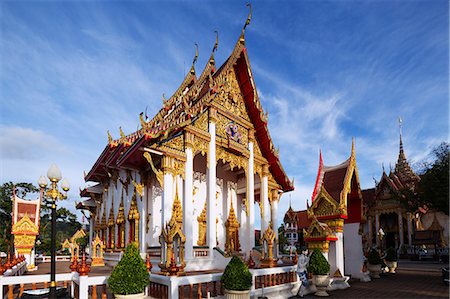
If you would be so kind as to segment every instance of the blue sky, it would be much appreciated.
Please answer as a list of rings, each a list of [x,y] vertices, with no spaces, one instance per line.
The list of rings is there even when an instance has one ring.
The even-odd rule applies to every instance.
[[[246,44],[258,92],[264,108],[269,111],[269,127],[275,146],[279,146],[281,160],[288,175],[295,178],[295,191],[283,197],[280,206],[280,220],[288,207],[291,196],[293,209],[303,209],[311,195],[318,165],[319,148],[323,151],[325,165],[332,165],[344,161],[350,155],[351,139],[355,136],[357,160],[362,189],[373,187],[373,177],[380,179],[382,162],[388,170],[390,162],[394,166],[398,152],[398,116],[403,117],[403,135],[407,158],[414,162],[425,160],[431,148],[448,139],[449,87],[449,7],[446,1],[254,1],[252,22],[246,31]],[[0,127],[1,183],[8,181],[35,182],[55,161],[72,183],[69,200],[61,204],[73,208],[80,187],[84,187],[83,172],[89,170],[107,143],[106,130],[117,138],[119,125],[128,134],[139,126],[138,114],[147,108],[150,117],[162,106],[161,95],[173,93],[189,68],[195,52],[194,43],[198,43],[200,55],[196,67],[199,73],[208,60],[215,38],[214,29],[219,31],[219,47],[215,61],[219,65],[230,55],[248,13],[244,2],[191,1],[75,2],[15,2],[1,1],[0,63],[1,101]]]

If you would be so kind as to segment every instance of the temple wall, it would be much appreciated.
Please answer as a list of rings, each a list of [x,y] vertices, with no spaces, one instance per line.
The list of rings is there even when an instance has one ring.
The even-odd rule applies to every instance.
[[[362,274],[361,271],[364,259],[363,252],[362,243],[362,239],[358,232],[359,230],[359,223],[344,224],[344,242],[345,264],[345,275],[349,275],[353,278],[362,278]]]

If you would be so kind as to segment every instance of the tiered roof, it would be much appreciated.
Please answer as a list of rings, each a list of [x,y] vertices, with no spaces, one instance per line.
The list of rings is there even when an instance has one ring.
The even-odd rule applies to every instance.
[[[400,134],[399,152],[398,159],[396,163],[394,171],[390,170],[389,175],[385,172],[384,167],[380,181],[376,187],[375,196],[379,196],[382,191],[386,186],[391,192],[396,193],[405,188],[414,189],[416,185],[420,180],[420,177],[413,171],[406,158],[403,147],[402,139],[402,135]]]
[[[311,222],[310,218],[308,220],[307,212],[306,210],[294,211],[290,206],[289,208],[285,215],[284,219],[284,223],[296,223],[299,230],[310,227]]]
[[[248,115],[255,130],[255,136],[263,156],[269,163],[271,172],[276,182],[282,187],[283,191],[290,191],[294,188],[281,165],[277,151],[274,146],[268,130],[267,118],[262,109],[256,90],[245,45],[244,28],[250,23],[250,14],[232,53],[220,68],[216,69],[214,54],[218,44],[217,38],[210,58],[198,79],[194,67],[195,59],[190,71],[186,76],[180,86],[171,97],[167,99],[163,98],[163,108],[149,121],[145,120],[141,113],[140,117],[141,129],[126,136],[120,129],[120,138],[114,140],[108,132],[108,144],[90,171],[85,177],[85,181],[101,181],[108,178],[108,169],[124,166],[137,169],[145,165],[145,161],[138,149],[144,146],[161,145],[179,135],[185,127],[195,123],[200,117],[208,112],[208,108],[220,91],[224,84],[224,75],[231,70],[234,71],[244,100]]]

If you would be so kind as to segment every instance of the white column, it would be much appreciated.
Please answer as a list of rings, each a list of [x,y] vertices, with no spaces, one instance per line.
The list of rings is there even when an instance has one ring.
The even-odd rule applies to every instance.
[[[412,218],[411,213],[407,213],[407,224],[408,240],[408,245],[411,246],[412,244]]]
[[[397,213],[398,213],[398,217],[399,235],[399,240],[400,244],[399,245],[399,249],[404,243],[404,236],[403,225],[403,221],[402,212],[400,208]]]
[[[247,193],[246,195],[249,207],[248,220],[247,225],[248,223],[248,246],[247,250],[252,250],[255,245],[254,220],[255,220],[254,205],[254,160],[253,141],[249,141],[248,147],[250,154],[248,163],[247,180]],[[249,136],[250,138],[250,133]]]
[[[263,203],[264,211],[263,215],[263,219],[261,219],[261,234],[265,234],[264,233],[268,227],[270,219],[270,207],[268,199],[268,165],[263,165],[263,173],[260,191],[260,199]]]
[[[209,247],[209,256],[212,257],[213,255],[213,249],[216,245],[216,203],[215,205],[216,197],[216,130],[215,123],[213,119],[209,123],[209,127],[210,139],[208,156],[207,179],[207,191],[208,189],[207,198],[207,244]],[[212,117],[217,112],[212,109],[210,111]]]
[[[188,260],[193,258],[193,247],[194,243],[193,236],[193,206],[192,202],[193,190],[193,155],[191,147],[186,147],[185,151],[186,155],[185,172],[184,188],[183,205],[183,217],[184,233],[186,237],[185,250],[185,259]]]
[[[274,245],[274,252],[275,258],[278,258],[278,209],[278,191],[276,190],[272,190],[271,212],[271,214],[272,228],[276,235],[276,241]]]
[[[172,205],[174,196],[173,183],[173,176],[170,170],[172,160],[173,159],[165,156],[163,158],[164,181],[162,201],[162,208],[161,227],[164,228],[166,224],[170,221],[172,210]]]
[[[344,255],[343,232],[339,232],[335,234],[338,239],[336,242],[336,247],[335,251],[336,255],[336,267],[339,268],[340,271],[343,276],[344,274]],[[334,273],[329,273],[332,274]]]
[[[379,248],[381,244],[380,245],[379,232],[380,227],[379,224],[379,215],[377,211],[375,215],[375,219],[376,233],[375,231],[376,237],[376,246]]]

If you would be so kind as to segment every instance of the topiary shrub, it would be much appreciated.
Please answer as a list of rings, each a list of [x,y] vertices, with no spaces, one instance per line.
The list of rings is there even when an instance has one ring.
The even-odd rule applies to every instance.
[[[238,291],[249,290],[252,285],[252,275],[249,271],[247,265],[243,263],[243,262],[238,256],[233,256],[232,258],[226,267],[224,272],[221,278],[221,282],[226,290],[234,290]]]
[[[369,264],[376,265],[378,265],[382,263],[382,261],[378,252],[376,249],[372,248],[369,253],[368,258],[368,260]]]
[[[308,267],[307,268],[308,272],[313,274],[316,275],[326,275],[329,273],[330,269],[330,265],[327,260],[319,249],[315,248],[312,253],[310,258]]]
[[[131,243],[126,248],[125,253],[117,265],[114,267],[108,280],[108,286],[112,293],[121,295],[138,294],[144,292],[145,287],[149,284],[149,273],[147,272],[146,265],[139,253],[138,249],[135,244]]]
[[[398,260],[398,256],[396,250],[392,247],[391,247],[386,250],[386,255],[385,260],[391,262],[396,261]]]

